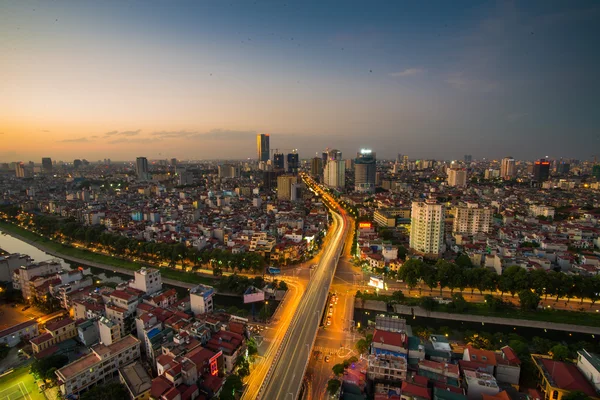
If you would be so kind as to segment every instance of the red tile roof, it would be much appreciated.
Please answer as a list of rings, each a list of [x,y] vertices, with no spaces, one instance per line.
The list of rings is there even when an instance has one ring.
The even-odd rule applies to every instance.
[[[491,395],[483,394],[482,396],[482,400],[511,400],[511,399],[506,391],[501,391],[495,395]]]
[[[402,334],[400,333],[384,331],[375,329],[372,342],[375,343],[382,343],[393,346],[402,347],[406,347],[407,342],[409,337],[404,333],[404,343],[402,340]]]
[[[469,353],[469,361],[474,361],[476,362],[496,366],[496,360],[495,353],[489,350],[477,349],[468,344],[467,349]]]
[[[429,399],[431,399],[431,395],[430,390],[425,387],[424,387],[417,385],[412,384],[405,381],[402,384],[402,392],[405,393],[422,398]]]
[[[53,337],[50,333],[47,333],[43,334],[31,339],[30,342],[34,344],[39,345],[52,339],[53,339]]]
[[[172,387],[172,385],[164,376],[160,376],[152,380],[151,395],[151,397],[155,398],[159,398]]]
[[[50,331],[54,331],[61,328],[66,326],[74,322],[71,318],[64,318],[64,319],[54,322],[50,323],[46,325],[46,329]]]
[[[558,388],[572,391],[579,390],[592,397],[596,397],[596,393],[592,386],[574,364],[556,361],[549,359],[542,358],[540,359],[546,370],[550,375],[556,384]]]

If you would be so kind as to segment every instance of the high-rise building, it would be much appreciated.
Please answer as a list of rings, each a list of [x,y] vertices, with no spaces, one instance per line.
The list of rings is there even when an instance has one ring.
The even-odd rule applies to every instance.
[[[149,178],[148,165],[148,161],[146,157],[137,157],[136,162],[136,175],[137,173],[138,180],[148,180]]]
[[[345,166],[346,170],[353,170],[354,168],[354,159],[346,159],[345,162]]]
[[[323,170],[323,163],[322,159],[318,157],[314,157],[311,161],[311,176],[316,177],[320,176],[322,174]]]
[[[328,159],[331,160],[342,160],[342,152],[336,149],[333,149],[328,152]]]
[[[569,173],[570,169],[570,163],[565,161],[560,161],[556,166],[556,172],[560,175],[565,175]]]
[[[321,156],[322,158],[323,166],[325,166],[328,160],[328,152],[322,152],[322,156]]]
[[[400,164],[402,163],[403,155],[400,153],[397,154],[396,163]]]
[[[427,199],[425,202],[417,201],[412,202],[411,219],[410,242],[410,248],[418,252],[423,254],[437,257],[443,252],[445,247],[443,242],[444,234],[444,206],[436,202],[435,199]]]
[[[514,178],[516,174],[516,166],[515,159],[512,157],[506,157],[502,159],[501,164],[500,175],[502,179],[508,180]]]
[[[22,162],[18,162],[15,166],[15,173],[17,178],[25,178],[25,168],[23,163]]]
[[[550,162],[544,159],[540,159],[534,163],[533,172],[533,177],[534,181],[539,182],[543,182],[548,180],[549,176],[550,166]]]
[[[213,306],[214,288],[210,286],[200,284],[190,290],[190,300],[191,310],[195,316],[205,314],[211,313],[213,310]]]
[[[596,164],[598,165],[594,165],[592,169],[592,175],[598,180],[600,180],[600,164]]]
[[[345,186],[345,162],[342,160],[329,160],[324,170],[324,184],[330,187],[338,189],[343,189]]]
[[[279,200],[291,200],[292,188],[293,184],[297,183],[297,177],[290,175],[282,175],[277,177],[277,196]]]
[[[464,155],[464,162],[468,164],[472,162],[472,155]]]
[[[375,192],[376,174],[376,154],[368,149],[362,149],[357,155],[355,162],[355,191],[365,193],[371,193]]]
[[[274,155],[273,162],[273,166],[274,170],[278,170],[283,171],[285,167],[285,161],[284,154],[282,153],[275,153]]]
[[[79,159],[75,159],[73,163],[74,168],[77,169],[81,167],[82,165],[82,161]]]
[[[268,134],[257,134],[257,155],[258,161],[262,161],[266,162],[270,159],[270,155],[269,142],[270,138]]]
[[[223,164],[218,166],[218,174],[219,178],[235,178],[239,176],[239,168],[236,166],[232,164]]]
[[[493,210],[488,207],[481,207],[476,203],[466,203],[455,207],[453,211],[454,216],[453,227],[453,233],[459,233],[473,235],[477,233],[491,233],[492,227]]]
[[[51,158],[47,157],[43,158],[42,159],[42,171],[45,173],[52,173],[53,169],[53,164]]]
[[[402,158],[402,169],[405,170],[409,170],[410,168],[409,157],[406,155],[405,154]]]
[[[294,152],[295,153],[291,153],[287,154],[287,173],[289,173],[295,175],[298,173],[299,166],[300,166],[298,153]]]
[[[456,168],[452,167],[447,169],[447,176],[448,174],[447,181],[448,185],[452,187],[462,187],[466,186],[467,174],[466,170],[463,168]]]
[[[170,165],[173,166],[177,166],[177,158],[172,158],[170,161]]]

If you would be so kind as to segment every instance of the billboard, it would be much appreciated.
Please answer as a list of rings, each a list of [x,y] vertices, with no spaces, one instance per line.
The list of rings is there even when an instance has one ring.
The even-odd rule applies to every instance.
[[[360,222],[359,224],[359,228],[362,229],[371,229],[372,227],[372,223],[370,222]]]
[[[375,276],[371,276],[368,285],[374,287],[378,289],[384,289],[384,282],[383,277]]]
[[[278,268],[273,267],[269,267],[268,269],[268,273],[273,274],[280,274],[281,272],[282,271]]]

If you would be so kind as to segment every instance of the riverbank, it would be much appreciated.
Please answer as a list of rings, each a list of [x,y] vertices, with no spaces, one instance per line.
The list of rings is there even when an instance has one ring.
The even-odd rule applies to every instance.
[[[145,264],[139,264],[73,247],[55,242],[19,227],[4,222],[0,222],[0,229],[10,235],[40,250],[53,256],[62,258],[73,263],[86,265],[106,270],[117,272],[131,276]],[[210,285],[214,284],[214,278],[186,272],[153,266],[152,267],[160,269],[164,283],[185,288],[190,288],[200,284],[206,284]]]

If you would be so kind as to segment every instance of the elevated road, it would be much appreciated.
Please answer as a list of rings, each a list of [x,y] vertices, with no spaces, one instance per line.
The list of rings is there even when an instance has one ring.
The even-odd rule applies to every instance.
[[[343,210],[339,210],[341,215],[332,210],[334,228],[329,242],[318,265],[315,269],[279,349],[278,354],[259,391],[257,399],[297,399],[308,363],[312,347],[314,343],[322,314],[325,308],[328,293],[348,230],[347,218]],[[327,194],[324,195],[325,202],[331,201]]]

